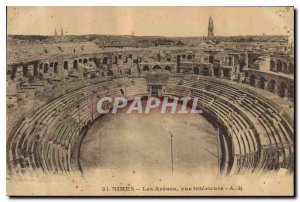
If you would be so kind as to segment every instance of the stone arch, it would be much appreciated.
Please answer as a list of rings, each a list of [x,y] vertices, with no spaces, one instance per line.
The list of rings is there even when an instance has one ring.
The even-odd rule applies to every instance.
[[[54,73],[58,73],[58,62],[55,62],[54,65]]]
[[[171,71],[171,67],[169,66],[165,66],[165,70],[168,71],[172,72]]]
[[[69,69],[68,65],[68,61],[65,61],[64,64],[64,70],[68,70]]]
[[[12,66],[11,69],[11,79],[14,80],[16,75],[17,69],[17,67],[16,66]]]
[[[23,65],[22,67],[23,77],[27,77],[28,73],[28,66],[27,65]]]
[[[131,75],[131,69],[129,68],[126,73],[129,75]]]
[[[213,55],[210,55],[208,59],[209,63],[213,64],[214,59]]]
[[[88,61],[85,57],[83,60],[84,65],[85,64],[89,62]]]
[[[223,76],[226,78],[228,78],[230,75],[230,69],[226,68],[224,68],[223,72]]]
[[[228,66],[233,66],[233,61],[232,57],[229,57],[228,60]]]
[[[272,71],[276,71],[275,62],[276,61],[270,60],[270,70]]]
[[[220,64],[219,66],[220,63],[213,68],[214,76],[219,77],[221,73],[220,70]]]
[[[79,61],[75,60],[73,62],[73,69],[76,69],[78,72],[78,62]]]
[[[273,79],[272,78],[269,82],[268,87],[270,92],[274,93],[276,85],[276,81]]]
[[[277,67],[276,65],[277,71],[281,72],[282,70],[282,61],[281,60],[277,60]]]
[[[199,73],[199,68],[198,67],[194,67],[193,72],[194,70],[194,74],[199,75],[200,71]]]
[[[9,77],[13,80],[14,80],[16,76],[17,68],[16,66],[12,66],[11,69],[11,77]]]
[[[262,76],[263,77],[260,77],[259,83],[259,87],[262,89],[266,88],[265,87],[265,83],[266,79]]]
[[[33,70],[34,76],[38,76],[38,65],[36,64],[34,64]]]
[[[103,61],[102,62],[103,64],[107,64],[107,57],[103,57]]]
[[[162,71],[162,70],[161,66],[157,65],[155,65],[152,69],[155,71]]]
[[[44,67],[43,70],[44,73],[47,73],[48,71],[49,66],[48,63],[45,63],[43,67]]]
[[[149,65],[148,67],[147,65],[143,67],[143,71],[149,71]]]
[[[241,73],[243,69],[246,65],[246,63],[244,59],[241,59],[239,62],[239,69]]]
[[[190,55],[187,55],[187,60],[192,60],[193,59],[192,55],[188,54]]]
[[[203,67],[202,70],[202,75],[205,76],[209,76],[209,69],[207,67]]]
[[[282,98],[286,97],[285,96],[285,94],[287,90],[287,86],[285,82],[281,82],[278,89],[278,95]]]
[[[250,78],[250,84],[251,86],[255,86],[255,83],[256,79],[255,75],[251,75]]]
[[[112,70],[108,70],[107,75],[108,76],[113,76],[113,71]]]
[[[90,78],[92,79],[96,78],[96,73],[91,73]]]

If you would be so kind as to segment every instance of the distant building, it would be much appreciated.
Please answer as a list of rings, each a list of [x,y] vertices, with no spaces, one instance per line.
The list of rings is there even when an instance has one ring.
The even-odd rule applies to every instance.
[[[57,33],[57,31],[55,27],[54,36],[54,41],[57,42],[65,42],[65,38],[63,29],[61,29],[61,32],[60,37]]]
[[[158,39],[154,41],[155,46],[170,46],[174,45],[174,42],[172,40],[166,39]]]
[[[185,44],[181,41],[179,41],[174,45],[179,46],[184,46]]]
[[[214,26],[212,17],[209,18],[208,29],[208,39],[213,39],[214,37]]]
[[[113,41],[105,41],[98,43],[100,45],[98,45],[99,47],[108,48],[108,47],[111,48],[117,48],[132,47],[138,47],[136,42],[130,41],[119,41],[115,40]]]

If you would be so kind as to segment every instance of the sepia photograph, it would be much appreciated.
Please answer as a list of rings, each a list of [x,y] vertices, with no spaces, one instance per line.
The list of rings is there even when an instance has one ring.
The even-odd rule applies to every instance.
[[[162,7],[52,6],[7,6],[6,11],[6,157],[6,195],[13,196],[295,196],[295,185],[295,90],[295,8],[290,6],[264,7],[234,7],[166,6]]]

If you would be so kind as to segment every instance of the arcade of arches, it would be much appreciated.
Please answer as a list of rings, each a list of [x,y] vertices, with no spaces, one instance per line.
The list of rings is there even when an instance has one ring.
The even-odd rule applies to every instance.
[[[279,59],[275,60],[270,60],[270,70],[276,72],[281,72],[287,74],[294,74],[294,64],[292,62],[284,61],[283,61]]]
[[[277,79],[278,80],[271,78],[268,80],[266,77],[262,76],[261,75],[258,79],[255,75],[250,75],[249,84],[254,87],[259,87],[257,88],[263,89],[275,94],[279,95],[279,97],[291,100],[292,101],[294,101],[294,87],[293,83],[289,83],[285,81],[279,81],[281,80]]]
[[[156,72],[181,73],[186,73],[183,67],[189,68],[188,73],[193,73],[197,75],[209,76],[225,78],[231,80],[236,78],[235,71],[242,72],[242,68],[247,65],[241,58],[237,59],[232,55],[228,55],[223,58],[218,57],[213,54],[208,54],[205,60],[205,63],[189,62],[196,58],[195,54],[180,54],[176,53],[172,58],[172,54],[165,57],[167,58],[160,57],[161,61],[147,62],[150,58],[136,57],[138,59],[134,62],[139,73]],[[91,75],[91,78],[97,77],[97,75],[108,76],[113,76],[117,73],[132,75],[138,72],[132,68],[124,68],[124,71],[111,67],[113,63],[118,66],[122,65],[122,60],[126,59],[125,63],[131,59],[133,62],[133,55],[120,55],[119,53],[115,55],[105,55],[99,58],[94,56],[80,58],[64,59],[60,61],[41,61],[41,63],[32,63],[32,77],[44,77],[43,74],[64,72],[65,74],[69,72],[78,72],[83,65],[89,66],[94,63],[95,67],[103,66],[104,65],[106,69],[96,74]],[[276,74],[272,75],[272,73],[261,72],[262,75],[258,74],[251,74],[251,68],[245,71],[245,80],[239,80],[252,86],[269,91],[283,98],[294,101],[294,84],[292,79],[276,79]],[[286,78],[294,73],[294,65],[292,61],[283,57],[271,57],[270,62],[270,70],[279,73],[285,73]],[[23,72],[23,76],[27,77],[31,70],[30,70],[27,65],[19,66],[12,66],[10,70],[8,71],[11,76],[13,80],[20,66]],[[235,69],[236,61],[240,64],[239,70]]]

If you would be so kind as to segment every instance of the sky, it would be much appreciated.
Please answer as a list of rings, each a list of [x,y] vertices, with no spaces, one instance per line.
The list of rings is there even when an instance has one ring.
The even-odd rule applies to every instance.
[[[257,35],[267,34],[268,35],[293,35],[294,25],[294,12],[292,7],[8,7],[7,12],[7,34],[37,35],[53,35],[55,28],[60,32],[62,27],[65,34],[75,35],[90,34],[119,35],[158,36],[177,36],[186,37],[207,35],[208,18],[213,17],[215,33],[216,36]]]

